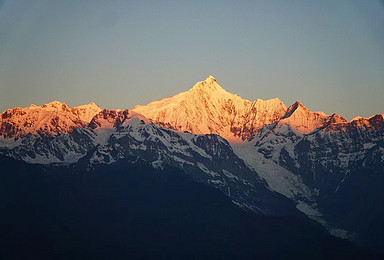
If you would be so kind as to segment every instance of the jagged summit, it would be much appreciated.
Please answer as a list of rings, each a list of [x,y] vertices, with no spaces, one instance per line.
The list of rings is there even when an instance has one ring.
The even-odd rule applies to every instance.
[[[359,116],[354,117],[351,121],[350,119],[350,122],[357,120],[363,119],[363,117]]]
[[[364,118],[360,116],[357,116],[355,117],[351,120],[348,122],[359,121],[365,121],[369,120],[373,118],[384,118],[384,114],[377,114],[370,116],[371,117]]]
[[[188,92],[194,93],[197,92],[197,94],[214,95],[229,95],[227,94],[233,95],[225,90],[218,84],[216,80],[213,76],[209,76],[203,81],[197,82]]]
[[[0,137],[7,138],[19,138],[29,134],[40,135],[56,135],[62,133],[67,133],[78,127],[82,127],[90,121],[94,115],[102,110],[95,104],[93,103],[86,105],[71,108],[66,104],[59,101],[54,101],[47,104],[43,104],[42,106],[37,106],[33,104],[24,108],[17,107],[12,109],[9,109],[0,115]]]
[[[279,99],[275,99],[264,101],[260,99],[252,102],[230,93],[225,90],[219,85],[214,77],[210,76],[205,80],[198,82],[189,90],[168,98],[152,102],[144,106],[136,106],[133,110],[159,123],[168,125],[175,130],[186,131],[197,134],[216,134],[220,135],[228,140],[244,140],[253,134],[264,125],[274,122],[283,116],[286,112],[286,106]]]
[[[310,133],[317,128],[323,127],[325,123],[329,121],[329,116],[322,112],[313,112],[311,111],[298,101],[297,101],[288,108],[287,113],[283,116],[279,122],[279,125],[287,125],[293,130],[301,134],[306,134]]]
[[[216,82],[216,79],[211,75],[210,75],[202,82]]]
[[[295,102],[295,103],[290,106],[287,110],[286,114],[282,117],[282,119],[290,117],[294,112],[299,112],[297,111],[302,110],[306,112],[310,112],[309,109],[308,109],[302,104],[298,101]]]
[[[66,111],[70,110],[70,107],[66,104],[62,102],[58,101],[52,101],[52,102],[45,104],[41,105],[43,106],[39,106],[33,105],[33,104],[26,108],[33,109],[43,109],[49,111],[59,110],[62,111]]]
[[[98,105],[93,102],[89,103],[90,104],[78,106],[71,109],[71,112],[77,116],[83,121],[88,122],[90,122],[94,116],[102,110]]]
[[[332,114],[330,117],[329,124],[336,124],[343,123],[347,123],[347,120],[343,118],[343,117],[336,113]]]

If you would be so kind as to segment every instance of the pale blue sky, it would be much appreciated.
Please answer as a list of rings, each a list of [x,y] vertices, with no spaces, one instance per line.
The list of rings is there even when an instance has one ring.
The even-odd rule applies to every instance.
[[[137,104],[145,104],[186,90],[209,75],[213,75],[222,87],[249,100],[279,98],[288,106],[298,100],[314,111],[321,110],[329,114],[336,112],[349,119],[357,115],[368,116],[384,112],[384,3],[378,0],[321,0],[209,1],[82,1],[22,0],[0,1],[0,111],[17,106],[39,105],[55,100],[59,100],[73,106],[94,102],[105,108],[132,108]]]

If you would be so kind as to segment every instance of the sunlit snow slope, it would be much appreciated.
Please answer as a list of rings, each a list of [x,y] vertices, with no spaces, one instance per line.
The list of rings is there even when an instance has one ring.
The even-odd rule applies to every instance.
[[[240,140],[244,140],[254,134],[263,126],[274,122],[283,116],[287,110],[286,106],[277,98],[265,101],[259,99],[253,102],[227,92],[219,85],[214,77],[210,76],[205,80],[197,83],[189,90],[168,98],[152,102],[145,106],[136,106],[133,110],[165,126],[169,126],[173,129],[181,131],[187,131],[196,134],[217,134],[225,138],[230,141]]]

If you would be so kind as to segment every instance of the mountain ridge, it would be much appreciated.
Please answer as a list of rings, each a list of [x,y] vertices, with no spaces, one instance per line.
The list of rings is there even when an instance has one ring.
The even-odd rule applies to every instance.
[[[304,122],[305,129],[299,129],[307,134],[319,127],[325,127],[323,118],[330,118],[323,112],[312,112],[298,101],[287,108],[279,98],[266,100],[258,99],[250,101],[239,96],[228,92],[219,85],[213,76],[209,76],[203,81],[198,82],[187,91],[159,100],[151,102],[146,105],[137,105],[131,110],[136,112],[164,127],[179,131],[186,131],[197,134],[217,134],[233,142],[242,142],[256,134],[262,127],[290,117],[293,113],[307,115],[314,114],[318,122],[308,127]],[[0,135],[6,138],[21,137],[30,133],[35,134],[52,134],[67,133],[76,127],[83,127],[93,119],[102,109],[96,104],[92,102],[88,104],[71,108],[67,105],[59,101],[54,101],[38,106],[32,104],[24,108],[17,107],[4,111],[0,116]],[[361,124],[374,117],[384,115],[380,114],[365,118],[356,117],[349,121],[334,113],[332,120],[327,120],[328,124],[351,122],[356,121],[356,125]],[[37,121],[46,121],[41,125],[35,125]],[[27,114],[32,114],[30,118],[21,118]],[[302,119],[296,117],[296,121]]]
[[[305,214],[323,225],[330,233],[344,238],[361,240],[363,244],[380,244],[382,234],[378,229],[375,234],[379,242],[372,241],[367,230],[371,224],[362,221],[362,216],[372,215],[376,225],[380,226],[381,206],[384,201],[384,115],[380,114],[365,118],[357,117],[349,121],[337,114],[327,115],[322,112],[312,112],[298,101],[287,108],[279,99],[250,101],[225,91],[211,75],[204,81],[198,82],[188,91],[129,110],[103,110],[94,103],[72,108],[63,103],[56,101],[40,106],[32,105],[28,107],[9,109],[0,115],[0,154],[31,163],[50,165],[62,164],[65,168],[78,163],[91,170],[99,165],[112,165],[123,160],[144,160],[155,168],[169,166],[178,168],[190,175],[196,181],[216,188],[228,196],[239,206],[263,214]],[[364,214],[356,211],[348,218],[351,207],[365,209]],[[379,194],[379,198],[374,198],[374,207],[370,203],[372,193]],[[353,190],[358,190],[361,196],[356,196]]]
[[[37,106],[33,104],[24,108],[17,107],[12,109],[8,109],[0,115],[0,136],[7,138],[20,138],[29,134],[42,135],[54,135],[71,132],[75,127],[83,127],[101,110],[99,106],[92,102],[89,104],[71,108],[64,103],[58,101],[54,101],[47,104],[43,104],[42,106]]]
[[[219,85],[214,77],[210,76],[206,80],[198,82],[189,90],[161,100],[152,102],[144,106],[137,105],[132,110],[140,113],[156,122],[170,124],[175,130],[186,131],[198,134],[217,134],[229,140],[244,140],[249,137],[264,125],[271,123],[286,113],[286,107],[278,98],[265,101],[258,99],[253,102],[226,91]]]

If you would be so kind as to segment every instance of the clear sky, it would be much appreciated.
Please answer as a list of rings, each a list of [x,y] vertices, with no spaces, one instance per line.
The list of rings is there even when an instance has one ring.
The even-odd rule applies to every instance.
[[[224,89],[249,100],[279,98],[288,106],[298,100],[313,111],[321,110],[329,114],[336,112],[349,119],[359,115],[365,117],[384,112],[384,2],[380,0],[331,0],[199,1],[135,1],[67,0],[63,1],[43,0],[0,0],[0,111],[17,106],[25,107],[32,103],[39,105],[55,100],[63,101],[72,107],[93,101],[103,108],[132,108],[137,104],[145,104],[189,89],[198,81],[204,80],[208,75],[213,75]]]

